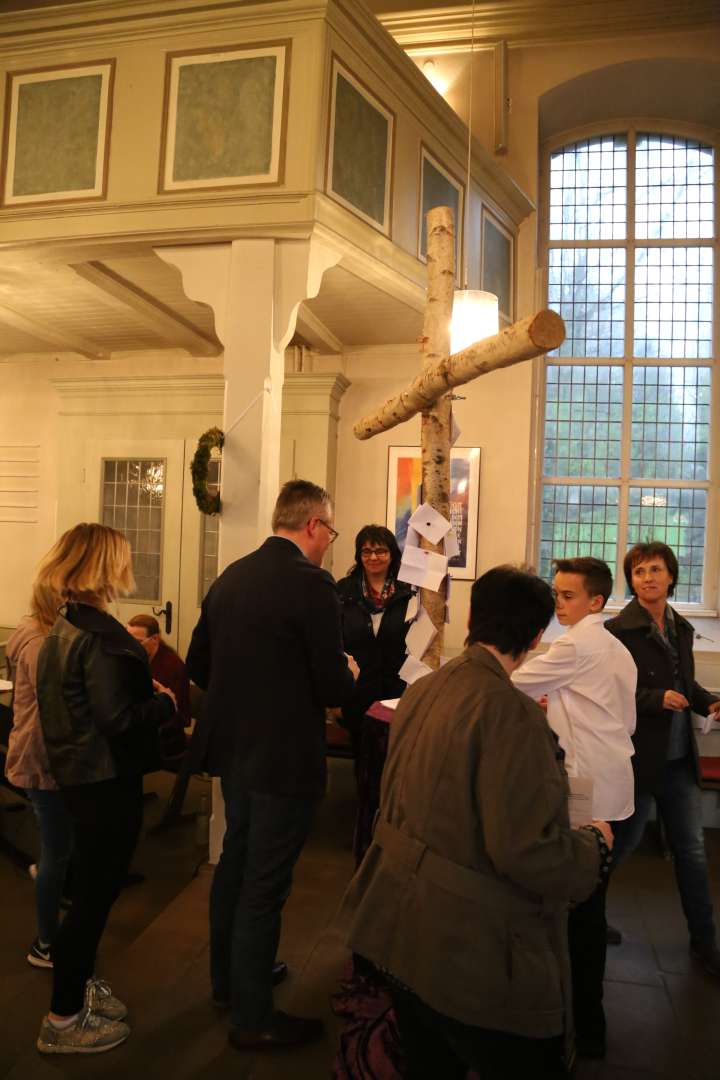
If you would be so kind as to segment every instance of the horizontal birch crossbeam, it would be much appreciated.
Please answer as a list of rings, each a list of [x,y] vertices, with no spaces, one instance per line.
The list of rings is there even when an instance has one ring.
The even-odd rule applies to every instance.
[[[416,414],[432,407],[435,402],[454,387],[467,383],[480,376],[544,354],[558,347],[565,339],[565,326],[560,316],[552,310],[544,310],[518,322],[490,338],[484,339],[422,371],[406,389],[386,402],[374,413],[364,418],[354,426],[354,435],[362,441],[404,422]]]

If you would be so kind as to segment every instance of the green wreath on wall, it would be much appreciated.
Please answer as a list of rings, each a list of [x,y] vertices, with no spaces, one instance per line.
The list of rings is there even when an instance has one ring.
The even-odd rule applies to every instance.
[[[197,447],[190,466],[194,498],[199,509],[203,514],[210,515],[220,514],[221,505],[219,492],[211,493],[208,488],[209,464],[213,447],[221,451],[224,444],[224,434],[217,426],[208,430],[199,438]]]

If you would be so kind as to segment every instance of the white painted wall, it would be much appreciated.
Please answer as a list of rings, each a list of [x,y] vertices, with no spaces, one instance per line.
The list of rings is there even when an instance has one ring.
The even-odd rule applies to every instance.
[[[85,496],[82,480],[86,442],[100,439],[194,438],[222,418],[222,389],[201,399],[190,390],[169,400],[167,392],[102,395],[87,399],[84,416],[76,403],[63,400],[52,380],[61,379],[163,377],[171,388],[173,378],[222,373],[222,358],[198,361],[177,350],[168,352],[117,354],[110,362],[92,362],[49,356],[0,365],[0,437],[3,443],[38,442],[40,446],[40,494],[37,524],[0,524],[0,626],[12,627],[25,612],[36,565],[55,540],[59,532],[85,517]],[[2,452],[12,452],[3,445]]]

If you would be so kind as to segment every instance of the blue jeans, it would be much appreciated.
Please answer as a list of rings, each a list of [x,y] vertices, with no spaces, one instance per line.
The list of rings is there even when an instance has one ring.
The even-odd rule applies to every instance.
[[[52,944],[58,929],[60,904],[73,845],[72,822],[60,792],[55,790],[27,789],[26,793],[30,801],[37,820],[40,840],[40,855],[37,868],[36,887],[36,897],[38,936],[43,944]]]
[[[293,869],[310,830],[317,800],[306,797],[288,797],[252,792],[223,777],[222,785],[227,823],[222,853],[214,874],[210,897],[210,971],[213,994],[216,1000],[230,1000],[232,1026],[239,1031],[254,1032],[264,1030],[271,1020],[273,1009],[272,971],[280,935],[282,909],[291,889]]]
[[[664,824],[668,843],[673,859],[675,874],[692,944],[700,947],[716,945],[716,933],[703,832],[701,796],[690,757],[668,762],[660,779],[653,791],[635,791],[635,812],[629,819],[613,823],[615,838],[613,857],[615,868],[631,854],[640,841],[651,812],[654,799]]]

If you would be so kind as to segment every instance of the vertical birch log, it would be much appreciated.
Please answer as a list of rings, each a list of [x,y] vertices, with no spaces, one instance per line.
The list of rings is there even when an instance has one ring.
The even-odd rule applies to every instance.
[[[455,281],[454,253],[455,241],[452,209],[438,206],[427,213],[427,298],[424,322],[425,353],[423,367],[428,368],[447,360],[450,353],[450,329]],[[422,412],[421,428],[422,478],[424,500],[445,517],[449,519],[450,484],[451,395],[446,393],[430,409]],[[438,631],[423,658],[424,663],[436,670],[439,666],[445,627],[446,581],[437,592],[421,589],[421,601]],[[444,545],[434,545],[422,538],[421,547],[442,553]]]

